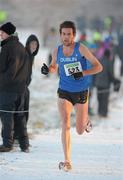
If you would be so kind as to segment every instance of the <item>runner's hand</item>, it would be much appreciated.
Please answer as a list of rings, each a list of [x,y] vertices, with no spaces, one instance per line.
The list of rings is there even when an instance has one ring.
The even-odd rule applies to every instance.
[[[47,65],[44,63],[43,62],[43,66],[41,68],[41,73],[45,75],[47,75],[49,73],[49,69]]]
[[[83,78],[83,73],[82,72],[78,72],[73,74],[72,73],[72,77],[76,80],[79,80],[82,76]]]

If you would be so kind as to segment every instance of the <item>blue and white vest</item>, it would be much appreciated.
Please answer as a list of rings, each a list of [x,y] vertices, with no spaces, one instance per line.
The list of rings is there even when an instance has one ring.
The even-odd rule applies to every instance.
[[[59,88],[66,91],[71,92],[78,92],[83,91],[89,88],[90,83],[89,82],[89,76],[85,76],[80,78],[79,80],[75,80],[71,75],[74,71],[74,73],[77,72],[88,69],[87,68],[87,60],[80,54],[79,49],[80,43],[77,43],[76,41],[73,53],[71,56],[65,56],[63,53],[63,45],[58,46],[57,59],[56,63],[58,64],[59,68],[59,74],[60,78],[59,83]]]

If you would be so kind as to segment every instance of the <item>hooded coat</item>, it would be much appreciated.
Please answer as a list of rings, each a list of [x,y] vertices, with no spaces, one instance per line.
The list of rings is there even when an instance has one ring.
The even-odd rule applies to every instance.
[[[29,69],[28,74],[27,85],[29,85],[32,79],[31,77],[32,75],[32,67],[34,62],[34,58],[37,54],[39,49],[39,43],[38,38],[34,35],[33,34],[29,36],[26,42],[25,49],[26,49],[29,56]],[[35,51],[36,52],[31,53],[30,48],[30,44],[32,41],[36,41],[37,43],[37,47]]]

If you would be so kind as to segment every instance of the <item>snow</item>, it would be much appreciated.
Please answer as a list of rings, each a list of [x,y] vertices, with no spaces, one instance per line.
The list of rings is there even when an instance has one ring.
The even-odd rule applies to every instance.
[[[110,127],[106,128],[99,126],[95,127],[90,134],[85,133],[83,136],[78,136],[75,132],[74,127],[71,131],[72,135],[72,152],[73,170],[66,173],[58,169],[58,165],[59,161],[63,160],[63,156],[61,144],[60,139],[60,130],[58,129],[54,130],[46,131],[34,136],[30,141],[31,146],[30,149],[30,153],[24,153],[20,152],[19,147],[11,152],[7,153],[0,153],[0,175],[1,179],[8,180],[12,178],[14,180],[24,179],[25,180],[51,180],[56,179],[63,180],[61,179],[81,180],[100,179],[107,180],[111,179],[112,180],[118,180],[122,179],[123,175],[122,171],[123,165],[123,151],[122,138],[121,140],[122,134],[122,129],[118,129],[111,125],[110,123]]]
[[[118,94],[113,94],[111,97],[112,99],[110,103],[109,113],[109,117],[104,119],[97,116],[92,117],[93,130],[89,133],[85,133],[81,136],[77,134],[74,127],[71,128],[72,152],[72,163],[73,169],[69,172],[64,172],[58,169],[58,163],[63,160],[63,153],[60,134],[61,135],[60,122],[57,110],[57,99],[56,94],[58,79],[55,75],[51,76],[47,78],[40,74],[40,67],[42,63],[41,61],[37,61],[37,63],[34,67],[33,79],[32,83],[30,87],[31,92],[30,113],[29,127],[30,141],[30,152],[28,153],[21,152],[19,147],[14,147],[13,151],[6,153],[0,153],[0,179],[3,180],[47,180],[55,180],[53,179],[62,180],[119,180],[123,179],[123,112],[123,87]],[[37,120],[41,125],[34,126]],[[0,137],[0,143],[2,143],[2,139]],[[74,112],[72,118],[74,121]]]

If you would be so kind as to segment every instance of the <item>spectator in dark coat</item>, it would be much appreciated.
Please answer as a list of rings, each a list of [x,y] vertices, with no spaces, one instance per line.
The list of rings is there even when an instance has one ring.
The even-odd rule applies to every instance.
[[[118,50],[118,54],[121,61],[121,68],[120,75],[123,76],[123,32],[122,35],[121,33],[119,37]]]
[[[25,109],[28,109],[29,111],[29,105],[30,95],[29,88],[28,88],[31,82],[32,78],[32,67],[34,63],[34,59],[37,54],[39,50],[39,42],[38,38],[34,35],[33,34],[29,36],[26,42],[26,46],[25,47],[28,53],[29,57],[29,70],[27,82],[27,94],[26,92],[27,101],[25,101]],[[29,113],[26,113],[26,121],[28,121],[28,119]]]
[[[25,114],[26,123],[28,121],[29,115],[29,109],[30,93],[29,88],[28,88],[31,82],[32,78],[32,68],[34,61],[34,59],[38,52],[39,48],[39,42],[38,38],[34,35],[33,34],[29,36],[26,42],[26,44],[25,48],[29,56],[29,66],[28,77],[26,83],[27,84],[25,92],[24,101],[24,110],[28,112],[23,113]],[[15,116],[14,132],[14,139],[18,139],[19,124],[17,120],[18,118],[19,117]]]
[[[29,143],[26,124],[26,120],[24,117],[23,119],[24,113],[22,113],[24,109],[24,97],[28,72],[28,65],[29,63],[27,59],[28,59],[28,55],[24,47],[19,41],[17,37],[13,35],[16,29],[16,28],[12,23],[8,22],[9,23],[3,24],[0,28],[0,35],[2,40],[1,44],[0,61],[0,115],[2,123],[2,133],[3,143],[0,147],[0,152],[7,152],[12,150],[13,148],[13,135],[14,119],[15,111],[17,114],[19,110],[18,118],[19,126],[18,136],[20,147],[22,151],[27,152],[28,150]]]
[[[101,58],[101,63],[103,66],[103,71],[95,76],[95,78],[94,83],[97,88],[97,92],[98,106],[98,114],[103,117],[107,117],[108,113],[109,98],[110,92],[110,86],[112,82],[114,85],[114,89],[115,91],[119,91],[120,81],[118,79],[114,78],[114,74],[113,70],[112,61],[110,57],[110,51],[111,50],[107,49],[104,51],[104,55],[102,59]]]

